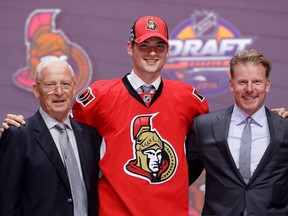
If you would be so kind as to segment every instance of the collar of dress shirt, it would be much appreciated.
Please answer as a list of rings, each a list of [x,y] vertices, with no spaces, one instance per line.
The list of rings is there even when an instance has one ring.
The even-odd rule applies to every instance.
[[[44,111],[42,107],[41,108],[40,106],[39,111],[43,119],[49,130],[55,126],[55,125],[59,123],[57,120]],[[67,117],[64,122],[68,127],[70,129],[72,128],[71,123],[69,118]]]
[[[246,113],[235,104],[234,105],[233,111],[232,113],[231,120],[234,120],[236,124],[237,125],[242,124],[248,116],[247,113]],[[264,105],[250,117],[254,118],[253,119],[253,123],[261,127],[262,127],[267,120],[265,109],[265,107]]]
[[[137,90],[140,86],[145,85],[147,85],[147,83],[146,83],[139,77],[135,74],[134,70],[133,69],[131,73],[127,75],[127,78],[134,89]],[[152,83],[151,84],[155,87],[156,91],[158,89],[161,82],[161,76],[160,76]]]

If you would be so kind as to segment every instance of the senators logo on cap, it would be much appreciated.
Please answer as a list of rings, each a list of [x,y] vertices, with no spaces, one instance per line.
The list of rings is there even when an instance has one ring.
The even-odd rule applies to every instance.
[[[153,30],[151,31],[156,31],[158,28],[158,26],[156,22],[152,19],[148,19],[147,21],[147,25],[146,29]]]
[[[131,29],[130,35],[129,36],[129,40],[130,42],[141,43],[146,40],[152,37],[158,37],[162,39],[168,44],[168,28],[166,23],[161,18],[153,16],[146,16],[141,18],[136,21]]]

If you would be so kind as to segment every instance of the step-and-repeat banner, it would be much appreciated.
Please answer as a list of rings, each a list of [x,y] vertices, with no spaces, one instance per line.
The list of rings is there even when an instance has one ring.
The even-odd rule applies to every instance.
[[[288,60],[287,56],[288,44],[288,3],[284,0],[275,2],[267,0],[239,1],[217,0],[219,1],[174,0],[164,1],[160,0],[150,1],[95,1],[89,0],[79,1],[54,1],[17,0],[0,2],[0,69],[1,73],[0,86],[0,122],[4,119],[7,113],[19,113],[27,117],[33,114],[38,107],[38,103],[32,92],[33,79],[36,66],[43,57],[50,56],[57,56],[67,60],[74,68],[77,78],[77,93],[95,80],[121,77],[132,70],[131,60],[126,51],[126,46],[131,26],[136,19],[145,15],[156,15],[166,20],[170,31],[169,35],[170,53],[162,72],[163,78],[180,80],[194,85],[200,93],[208,98],[210,109],[214,110],[231,105],[233,101],[228,85],[229,60],[238,50],[254,48],[260,51],[271,60],[272,64],[271,84],[272,88],[267,98],[266,105],[270,107],[288,107],[288,71]],[[204,181],[204,173],[190,188],[190,216],[200,215],[205,190]]]

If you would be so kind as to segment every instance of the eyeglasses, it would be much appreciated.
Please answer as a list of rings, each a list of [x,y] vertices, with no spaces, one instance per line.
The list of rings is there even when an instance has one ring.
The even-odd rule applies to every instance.
[[[37,82],[37,84],[39,84],[43,86],[47,91],[55,91],[55,90],[59,85],[60,87],[63,91],[72,89],[72,88],[74,85],[74,83],[66,81],[64,82],[62,82],[59,84],[52,82],[43,83]]]

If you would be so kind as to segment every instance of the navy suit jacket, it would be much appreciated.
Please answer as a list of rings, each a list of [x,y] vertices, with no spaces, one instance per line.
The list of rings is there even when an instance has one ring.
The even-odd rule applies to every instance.
[[[0,216],[73,216],[73,202],[67,174],[56,146],[50,133],[42,117],[38,110],[35,115],[27,119],[25,125],[18,128],[12,126],[2,134],[0,141]],[[71,124],[76,138],[83,175],[86,186],[88,199],[88,216],[94,216],[98,215],[98,195],[97,186],[98,174],[99,150],[101,139],[97,131],[87,126],[71,120]]]
[[[288,216],[288,119],[283,119],[277,113],[272,112],[265,108],[271,137],[268,147],[251,178],[247,185],[245,183],[235,163],[228,146],[227,139],[233,106],[226,109],[209,113],[195,118],[189,135],[187,139],[187,155],[189,170],[190,183],[194,181],[204,167],[206,172],[206,185],[204,205],[202,215],[234,216],[243,215],[245,207],[249,215],[260,216],[268,216],[272,215],[283,216]]]

